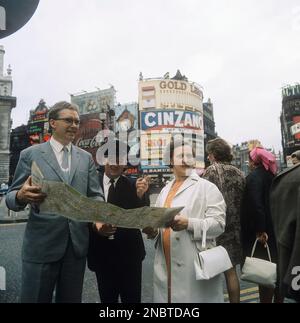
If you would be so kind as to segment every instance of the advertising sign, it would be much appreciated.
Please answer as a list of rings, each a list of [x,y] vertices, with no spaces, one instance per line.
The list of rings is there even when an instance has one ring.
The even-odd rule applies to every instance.
[[[130,103],[132,104],[118,105],[115,108],[116,130],[115,128],[116,132],[123,132],[137,130],[138,128],[138,107],[137,103]]]
[[[175,129],[179,128],[189,129],[197,131],[203,130],[203,115],[198,112],[194,112],[179,110],[155,110],[151,111],[141,112],[141,130],[146,131],[152,130]]]
[[[48,121],[48,117],[47,114],[38,114],[32,117],[32,121],[33,123],[35,122],[39,122],[44,121],[44,122]]]
[[[149,79],[140,81],[139,86],[139,100],[140,118],[141,140],[141,167],[144,172],[152,173],[163,172],[170,172],[170,170],[163,162],[163,154],[173,135],[181,134],[186,141],[190,141],[196,148],[196,168],[204,168],[204,138],[203,115],[203,108],[202,104],[203,98],[203,94],[200,86],[195,83],[189,82],[185,80],[169,79]]]
[[[140,81],[139,86],[139,106],[140,110],[144,110],[156,108],[157,109],[174,109],[193,110],[202,111],[203,94],[200,86],[195,83],[188,82],[169,79],[149,79],[151,80]]]
[[[96,152],[100,145],[97,139],[97,135],[100,130],[102,129],[102,125],[100,120],[99,117],[99,113],[92,113],[94,114],[81,115],[80,118],[80,127],[78,132],[75,138],[75,145],[87,151],[92,154],[94,160],[96,163]]]
[[[151,160],[151,165],[158,160],[163,158],[163,154],[165,149],[169,143],[171,139],[171,134],[165,133],[153,134],[155,133],[150,133],[148,134],[142,134],[141,137],[141,158],[144,160]]]
[[[89,114],[97,112],[106,112],[110,109],[114,109],[115,94],[116,92],[113,86],[111,88],[88,93],[87,92],[82,94],[76,95],[71,95],[71,102],[79,106],[79,111],[81,115]]]
[[[184,136],[185,140],[193,143],[196,151],[196,168],[204,168],[204,142],[203,119],[203,115],[199,112],[194,112],[178,110],[152,110],[150,111],[142,111],[140,120],[141,124],[141,167],[148,172],[150,168],[161,169],[162,172],[170,171],[168,167],[165,167],[162,161],[165,149],[170,142],[172,136],[180,134]]]
[[[293,117],[293,119],[294,124],[291,128],[291,132],[293,136],[294,135],[296,139],[300,140],[300,116],[297,116]]]
[[[287,97],[291,96],[300,95],[300,84],[295,84],[297,85],[292,85],[286,86],[286,87],[282,89],[282,95],[284,98]]]
[[[28,133],[31,134],[40,134],[44,132],[44,127],[45,123],[43,122],[34,122],[36,123],[32,123],[28,124]]]

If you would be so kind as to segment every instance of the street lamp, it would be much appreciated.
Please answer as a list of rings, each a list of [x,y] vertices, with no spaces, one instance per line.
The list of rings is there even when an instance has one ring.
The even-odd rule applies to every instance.
[[[99,113],[99,118],[101,122],[102,128],[103,131],[104,127],[107,116],[105,112],[104,113],[102,109],[102,112]]]

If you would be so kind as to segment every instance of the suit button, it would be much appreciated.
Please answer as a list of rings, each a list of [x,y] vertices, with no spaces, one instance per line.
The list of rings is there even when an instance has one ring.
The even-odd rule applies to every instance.
[[[180,241],[180,238],[178,237],[175,238],[177,239],[175,240]]]
[[[181,264],[179,263],[176,264],[178,265],[176,266],[181,267]]]

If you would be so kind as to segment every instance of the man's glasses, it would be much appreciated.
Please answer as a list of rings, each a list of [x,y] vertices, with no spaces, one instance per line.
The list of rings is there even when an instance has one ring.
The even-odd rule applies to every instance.
[[[65,122],[65,123],[69,125],[73,125],[73,122],[77,127],[80,123],[80,120],[79,119],[67,118],[58,118],[54,120],[61,120]]]

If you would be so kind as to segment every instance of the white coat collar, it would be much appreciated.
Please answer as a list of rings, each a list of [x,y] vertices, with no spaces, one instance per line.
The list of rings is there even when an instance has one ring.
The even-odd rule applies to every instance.
[[[199,175],[197,174],[195,170],[193,170],[193,171],[189,177],[185,180],[177,192],[174,197],[178,196],[180,194],[188,188],[197,183],[200,179]],[[166,185],[166,190],[167,195],[170,190],[175,181],[175,179]]]

